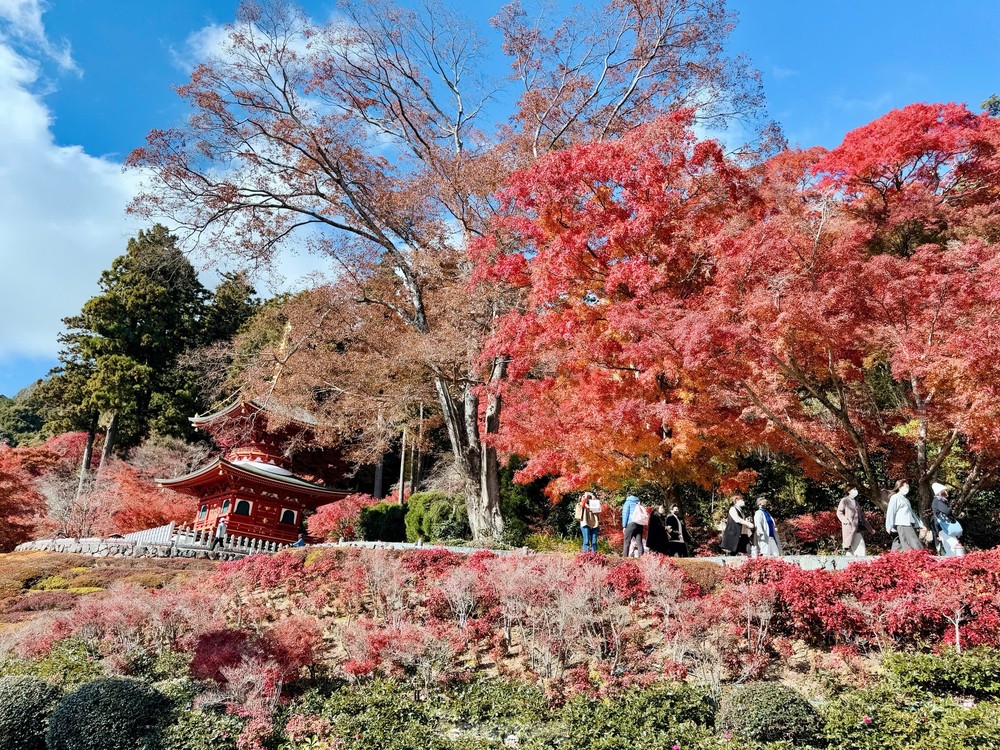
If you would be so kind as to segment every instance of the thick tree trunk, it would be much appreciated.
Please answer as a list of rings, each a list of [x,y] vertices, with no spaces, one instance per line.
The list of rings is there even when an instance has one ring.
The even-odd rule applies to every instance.
[[[115,443],[117,435],[118,423],[118,412],[112,412],[111,418],[107,427],[98,471],[102,471],[105,467],[110,459]]]
[[[464,478],[464,492],[470,529],[475,540],[500,539],[505,528],[500,509],[499,482],[499,466],[495,449],[485,444],[480,432],[479,415],[479,398],[473,385],[463,385],[461,407],[457,404],[446,382],[438,378],[434,383],[441,402],[442,412],[456,463]],[[497,433],[500,422],[500,396],[490,395],[487,404],[485,418],[486,436]],[[505,363],[497,362],[491,374],[491,381],[504,377]]]

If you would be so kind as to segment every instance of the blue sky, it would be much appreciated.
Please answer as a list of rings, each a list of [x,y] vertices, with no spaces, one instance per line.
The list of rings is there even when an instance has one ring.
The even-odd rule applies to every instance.
[[[172,86],[183,82],[190,67],[236,10],[235,0],[174,0],[164,4],[129,0],[0,0],[0,305],[0,394],[11,395],[45,374],[54,363],[61,317],[78,312],[83,302],[95,293],[97,278],[141,226],[124,214],[124,206],[136,188],[137,176],[121,172],[121,160],[153,128],[175,125],[184,115]],[[953,2],[729,0],[741,17],[729,43],[732,51],[746,52],[763,74],[769,110],[794,145],[836,145],[846,132],[896,107],[916,101],[959,101],[975,107],[1000,86],[1000,6],[993,0],[961,0]],[[501,3],[456,3],[491,37],[487,23]],[[336,13],[333,2],[309,0],[302,4],[315,19]],[[283,270],[287,282],[309,270],[306,263],[290,262]]]

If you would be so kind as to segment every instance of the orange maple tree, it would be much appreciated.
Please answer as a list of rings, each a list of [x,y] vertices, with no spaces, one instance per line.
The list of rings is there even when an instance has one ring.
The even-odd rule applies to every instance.
[[[997,258],[1000,121],[955,105],[916,105],[895,111],[849,135],[837,150],[784,151],[760,166],[745,167],[725,158],[716,143],[697,141],[682,113],[646,126],[615,141],[582,145],[540,160],[510,180],[504,213],[478,249],[479,277],[523,290],[523,306],[505,316],[485,350],[492,357],[509,357],[509,381],[498,385],[506,404],[505,424],[496,443],[504,449],[532,457],[522,475],[558,474],[557,490],[639,476],[666,481],[745,484],[732,458],[754,446],[767,446],[799,457],[810,475],[859,486],[874,501],[888,476],[915,476],[926,512],[931,482],[944,477],[955,486],[959,504],[998,471],[997,392],[1000,337],[995,321],[1000,284],[1000,262]]]

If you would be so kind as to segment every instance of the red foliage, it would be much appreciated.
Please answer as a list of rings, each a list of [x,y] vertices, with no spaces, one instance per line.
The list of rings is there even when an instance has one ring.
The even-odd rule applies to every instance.
[[[758,444],[799,457],[810,475],[857,485],[869,499],[877,499],[876,455],[893,472],[916,462],[925,486],[939,469],[926,461],[930,446],[968,445],[970,465],[994,472],[1000,452],[1000,337],[982,334],[995,328],[1000,260],[994,245],[1000,225],[1000,120],[953,105],[918,104],[893,112],[848,135],[837,150],[786,151],[759,167],[745,168],[727,160],[714,142],[698,142],[685,112],[645,125],[616,140],[582,144],[548,156],[511,178],[494,231],[475,248],[480,277],[519,289],[525,302],[501,319],[485,347],[485,357],[509,357],[508,380],[498,385],[506,404],[497,446],[530,458],[519,479],[552,475],[551,491],[562,492],[595,484],[614,486],[627,477],[728,485],[746,484],[734,456]],[[882,367],[894,382],[893,398],[873,405],[868,384],[875,367]]]
[[[204,633],[197,639],[193,651],[193,657],[190,667],[191,675],[197,679],[210,680],[220,683],[227,681],[222,670],[240,665],[244,660],[258,652],[256,641],[249,631],[224,629]]]
[[[842,538],[841,524],[834,510],[830,510],[796,516],[788,519],[787,523],[797,541],[801,544],[814,545],[834,543],[839,546]]]
[[[0,444],[0,552],[9,551],[19,544],[30,539],[34,528],[34,519],[42,512],[43,503],[32,482],[32,474],[22,465],[21,457],[16,451]]]
[[[316,538],[334,540],[339,539],[352,540],[356,538],[356,531],[363,508],[379,504],[381,500],[370,495],[359,493],[355,493],[345,498],[319,507],[314,515],[308,518],[307,525],[309,535]]]
[[[414,551],[403,558],[403,565],[407,571],[419,575],[423,580],[427,577],[437,579],[450,569],[463,564],[464,558],[458,554],[442,548],[428,548]],[[479,557],[476,562],[492,559],[488,557]]]
[[[99,483],[92,493],[93,500],[102,508],[101,518],[94,530],[99,534],[126,533],[161,526],[171,522],[183,522],[191,519],[193,505],[190,497],[157,487],[153,482],[124,462],[117,462],[102,472]]]
[[[644,600],[649,592],[649,583],[637,564],[631,560],[625,560],[613,566],[607,574],[605,579],[620,600],[630,602],[640,602]]]
[[[313,665],[316,661],[323,643],[323,629],[319,621],[314,616],[295,615],[281,619],[265,631],[262,638],[264,651],[282,669],[284,681],[298,677],[302,670]]]

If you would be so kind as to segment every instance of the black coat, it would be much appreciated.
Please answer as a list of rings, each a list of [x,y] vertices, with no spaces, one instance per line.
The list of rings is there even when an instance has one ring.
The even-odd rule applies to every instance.
[[[733,520],[731,514],[727,511],[726,517],[727,521],[720,545],[722,549],[731,552],[735,552],[739,548],[740,537],[743,533],[745,529],[743,525]],[[740,518],[746,518],[740,509],[733,506]]]
[[[668,554],[669,533],[664,523],[664,517],[656,513],[650,515],[646,540],[646,546],[649,550],[663,554]]]

